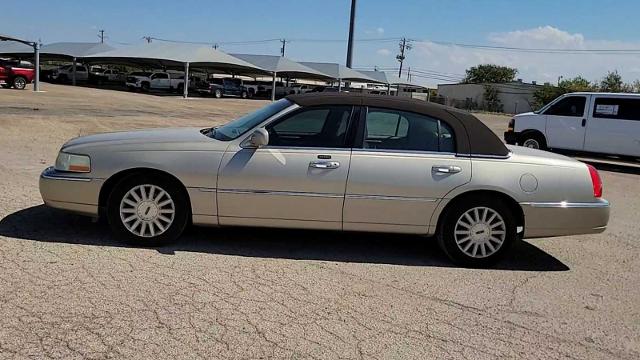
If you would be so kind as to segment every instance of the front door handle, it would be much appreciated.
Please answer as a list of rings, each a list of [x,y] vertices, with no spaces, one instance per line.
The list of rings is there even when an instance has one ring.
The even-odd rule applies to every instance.
[[[335,169],[339,167],[340,163],[336,161],[312,161],[309,163],[309,167],[313,168],[324,169]]]
[[[458,166],[448,165],[438,165],[432,167],[432,171],[437,173],[446,174],[458,173],[462,171],[462,168]]]
[[[586,125],[586,118],[583,118],[582,121],[582,127],[585,127]]]

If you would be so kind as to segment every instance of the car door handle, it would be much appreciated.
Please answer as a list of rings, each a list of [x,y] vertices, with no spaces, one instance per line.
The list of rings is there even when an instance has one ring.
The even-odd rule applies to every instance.
[[[458,173],[462,171],[462,168],[458,166],[446,165],[438,165],[432,167],[432,171],[438,173],[447,174]]]
[[[586,118],[583,118],[582,121],[582,127],[585,127],[586,125]]]
[[[313,168],[324,169],[335,169],[339,167],[340,163],[336,161],[313,161],[309,163],[309,167]]]

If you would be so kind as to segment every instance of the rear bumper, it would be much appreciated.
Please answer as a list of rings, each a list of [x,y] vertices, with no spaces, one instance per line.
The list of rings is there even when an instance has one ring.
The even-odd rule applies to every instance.
[[[525,225],[524,238],[548,237],[571,235],[600,233],[604,231],[608,223],[610,210],[609,202],[603,199],[593,202],[527,202],[521,203],[525,218]]]
[[[81,175],[63,173],[56,171],[52,166],[42,171],[39,182],[39,188],[44,204],[51,207],[91,216],[98,216],[98,203],[99,193],[103,183],[103,179],[98,179],[80,176]]]
[[[505,132],[504,133],[504,139],[507,144],[511,145],[515,145],[518,141],[519,136],[520,134],[516,132],[512,131],[507,131]]]

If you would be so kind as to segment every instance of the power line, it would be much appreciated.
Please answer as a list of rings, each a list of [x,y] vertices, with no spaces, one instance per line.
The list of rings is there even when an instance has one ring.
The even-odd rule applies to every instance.
[[[520,47],[498,46],[491,45],[471,44],[431,40],[425,40],[411,39],[420,42],[429,42],[440,45],[449,46],[454,46],[466,48],[470,48],[484,50],[503,51],[537,53],[552,54],[626,54],[624,55],[633,54],[640,54],[640,49],[582,49],[560,48],[526,48]]]

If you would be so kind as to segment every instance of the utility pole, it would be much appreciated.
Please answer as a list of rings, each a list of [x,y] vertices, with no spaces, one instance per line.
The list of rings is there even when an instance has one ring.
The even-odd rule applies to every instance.
[[[356,0],[351,0],[351,7],[350,20],[349,29],[348,46],[347,51],[346,66],[351,69],[352,65],[353,51],[354,37],[355,23],[356,9]]]
[[[103,43],[104,43],[104,34],[105,30],[101,29],[100,31],[99,29],[99,33],[98,37],[100,38],[100,42]]]
[[[401,77],[403,62],[405,59],[405,52],[411,50],[412,46],[407,40],[406,38],[402,38],[402,39],[399,44],[400,55],[399,53],[396,57],[396,58],[400,63],[398,77]]]
[[[407,74],[407,81],[410,81],[411,79],[410,67],[408,67]]]
[[[282,43],[281,52],[281,56],[284,57],[285,55],[285,49],[287,40],[285,39],[281,39],[280,42]]]
[[[216,42],[213,46],[213,48],[217,50],[219,46]]]

